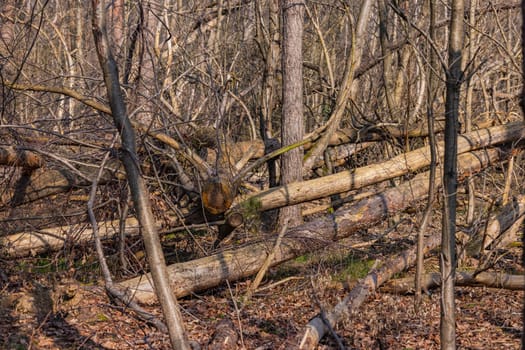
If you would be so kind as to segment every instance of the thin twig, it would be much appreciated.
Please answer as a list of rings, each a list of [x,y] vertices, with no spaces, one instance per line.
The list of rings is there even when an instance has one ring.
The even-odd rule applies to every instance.
[[[234,297],[232,292],[231,287],[228,280],[226,280],[226,283],[235,309],[237,320],[239,327],[239,332],[241,343],[243,349],[245,348],[244,341],[243,337],[242,324],[240,317],[240,311],[238,307],[238,305]]]
[[[93,236],[98,257],[101,269],[105,282],[105,288],[110,297],[114,298],[119,301],[127,307],[130,307],[142,319],[152,324],[162,332],[167,333],[167,326],[155,316],[142,308],[135,302],[131,300],[131,297],[129,296],[114,285],[111,275],[103,250],[102,244],[98,232],[98,226],[95,215],[93,210],[95,201],[98,183],[103,173],[105,164],[109,158],[111,152],[107,152],[104,157],[96,177],[92,182],[89,199],[87,205],[87,209],[90,220],[93,227]]]
[[[269,253],[261,267],[256,277],[250,286],[245,296],[246,300],[250,299],[259,286],[267,271],[270,266],[273,259],[277,250],[280,246],[283,237],[288,227],[288,220],[286,220],[278,236],[274,246],[271,252]]]

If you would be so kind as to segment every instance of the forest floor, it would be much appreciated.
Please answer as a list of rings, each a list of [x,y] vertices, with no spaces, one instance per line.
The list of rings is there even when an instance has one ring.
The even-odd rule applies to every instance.
[[[321,307],[327,310],[345,295],[358,278],[362,278],[377,259],[384,261],[392,253],[409,247],[413,240],[391,234],[357,249],[354,243],[365,237],[374,237],[374,232],[369,231],[366,235],[342,242],[323,251],[301,257],[270,270],[260,290],[249,301],[244,297],[250,280],[226,283],[219,287],[181,299],[186,330],[190,339],[199,343],[204,350],[213,336],[216,325],[224,319],[229,319],[239,336],[238,349],[287,349],[296,344],[309,320],[319,313]],[[166,335],[133,317],[132,313],[111,303],[101,283],[81,283],[74,279],[71,270],[54,273],[38,273],[28,269],[24,262],[3,261],[0,271],[0,349],[169,349],[169,341]],[[435,290],[425,296],[419,311],[415,313],[413,296],[388,294],[379,290],[371,295],[358,311],[338,324],[335,330],[347,349],[439,349],[439,291]],[[457,287],[457,340],[459,349],[520,349],[523,326],[522,315],[524,292],[480,287]],[[521,248],[513,248],[500,258],[492,270],[523,274],[521,259]],[[323,339],[318,349],[337,349],[337,343],[329,336]],[[426,262],[427,270],[438,271],[436,257]],[[160,314],[159,307],[149,305],[148,310],[155,314]],[[461,266],[467,270],[473,266]]]

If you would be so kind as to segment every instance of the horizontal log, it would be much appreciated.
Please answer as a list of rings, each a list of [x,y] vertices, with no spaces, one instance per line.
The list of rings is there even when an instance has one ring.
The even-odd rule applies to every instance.
[[[329,327],[333,328],[342,317],[349,312],[355,312],[366,299],[369,294],[374,291],[392,278],[396,274],[414,265],[417,255],[417,246],[415,245],[402,253],[394,257],[388,259],[381,267],[376,270],[372,271],[364,278],[330,311],[323,316],[319,315],[312,319],[305,328],[304,334],[300,343],[299,349],[314,349],[322,338],[329,331]],[[460,274],[459,279],[466,283],[474,283],[477,278],[487,284],[494,286],[498,286],[505,282],[509,286],[522,287],[525,280],[525,276],[521,276],[521,281],[515,279],[505,281],[499,278],[491,279],[489,275],[477,276],[464,274],[462,279]],[[436,234],[426,238],[423,250],[423,254],[425,255],[440,245],[441,241],[441,235]],[[509,228],[513,224],[511,220],[501,223],[501,228],[503,231]],[[425,283],[433,284],[433,280],[425,280]],[[493,217],[489,224],[499,219]],[[414,283],[414,279],[412,279],[412,286]],[[441,174],[436,174],[436,176],[441,176]]]
[[[92,183],[80,177],[71,170],[66,168],[59,170],[44,168],[38,168],[33,171],[23,174],[17,182],[14,189],[5,192],[0,195],[0,202],[2,206],[8,204],[12,206],[15,206],[31,202],[57,194],[66,192],[75,187],[89,186]],[[119,169],[120,165],[117,161],[112,161],[104,172],[99,183],[104,184],[115,177],[115,172],[119,178],[123,178],[123,174],[113,169]],[[88,178],[94,178],[98,170],[96,166],[90,167],[84,166],[80,166],[78,171],[82,173]]]
[[[83,223],[79,224],[49,228],[36,231],[24,232],[14,234],[0,238],[0,256],[8,258],[29,256],[49,251],[54,251],[64,247],[65,243],[78,244],[87,242],[93,240],[93,231],[90,223]],[[112,238],[119,230],[120,220],[113,220],[99,223],[99,235],[102,240]],[[140,226],[135,218],[129,218],[125,221],[126,227],[126,233],[130,235],[138,235]]]
[[[413,203],[426,197],[429,183],[428,172],[416,175],[412,180],[378,194],[360,200],[336,211],[334,215],[321,218],[287,230],[271,264],[273,266],[298,256],[325,246],[332,242],[342,239],[361,229],[365,228],[395,213],[410,207]],[[263,242],[254,243],[237,249],[225,251],[214,255],[186,262],[168,266],[170,285],[174,293],[179,297],[216,286],[226,280],[235,280],[249,276],[257,272],[273,247],[276,239],[270,239]],[[475,172],[500,159],[504,155],[497,149],[460,154],[458,171],[462,174]],[[135,299],[142,303],[155,303],[156,299],[149,273],[120,283],[122,287],[128,289]],[[438,168],[436,179],[436,187],[441,185],[441,176]]]
[[[480,286],[492,288],[500,288],[512,290],[525,290],[525,275],[513,275],[497,272],[482,272],[476,275],[472,272],[462,271],[456,272],[456,278],[455,282],[456,286]],[[413,276],[409,277],[398,279],[388,281],[385,285],[381,287],[381,291],[386,292],[400,294],[414,293],[415,289]],[[441,283],[441,274],[436,272],[422,275],[422,288],[425,290],[439,288]]]
[[[430,147],[424,147],[395,157],[388,161],[338,173],[311,180],[293,183],[283,186],[272,188],[245,199],[240,203],[232,207],[235,211],[250,203],[257,203],[258,208],[263,211],[306,202],[370,185],[394,178],[430,165]],[[478,130],[458,136],[458,153],[462,153],[501,143],[509,142],[525,137],[525,127],[523,122],[517,122],[499,126]],[[438,154],[444,154],[444,143],[440,141],[437,145]]]

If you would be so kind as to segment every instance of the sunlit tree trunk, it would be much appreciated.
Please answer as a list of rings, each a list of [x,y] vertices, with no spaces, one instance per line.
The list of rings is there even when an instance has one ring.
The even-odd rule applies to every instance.
[[[190,348],[183,326],[182,317],[177,300],[170,289],[165,260],[155,223],[148,191],[139,166],[139,161],[136,149],[135,133],[127,113],[127,108],[122,95],[117,64],[113,57],[106,25],[106,3],[102,0],[93,0],[93,34],[99,62],[102,69],[114,123],[121,137],[121,159],[125,168],[130,190],[138,220],[141,226],[142,235],[147,253],[153,281],[164,315],[173,349],[180,349],[185,350]]]
[[[288,145],[300,141],[303,137],[304,132],[303,117],[303,63],[302,46],[304,2],[293,0],[283,0],[281,4],[283,19],[282,58],[283,82],[283,98],[281,135],[283,145]],[[281,159],[281,185],[302,180],[302,167],[303,147],[298,147],[284,154]],[[280,224],[288,220],[289,226],[296,226],[302,222],[302,217],[299,205],[284,207],[280,213]]]

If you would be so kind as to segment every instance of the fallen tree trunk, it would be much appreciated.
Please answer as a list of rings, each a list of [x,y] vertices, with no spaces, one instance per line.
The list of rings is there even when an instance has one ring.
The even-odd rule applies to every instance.
[[[329,331],[329,327],[333,328],[338,321],[345,315],[352,311],[357,309],[366,299],[369,294],[380,286],[395,274],[409,267],[415,263],[417,246],[413,247],[398,255],[390,259],[380,268],[372,271],[354,287],[346,297],[334,307],[334,309],[323,316],[319,315],[311,320],[306,327],[304,334],[297,349],[315,349],[322,338]],[[426,254],[440,245],[441,239],[440,235],[433,235],[426,240],[423,252]],[[325,322],[329,323],[328,327]]]
[[[90,183],[76,174],[70,169],[62,169],[58,170],[43,168],[38,168],[33,171],[23,174],[17,182],[14,189],[1,194],[0,200],[1,206],[8,205],[15,206],[31,202],[57,194],[66,192],[75,187],[80,187],[89,186]],[[119,164],[113,161],[104,172],[103,176],[100,181],[101,184],[105,183],[115,177],[115,173],[120,174],[114,169],[119,169]],[[85,177],[90,178],[94,176],[99,169],[95,166],[91,167],[83,166],[78,169]]]
[[[378,194],[365,198],[337,211],[332,215],[289,229],[283,237],[272,261],[272,266],[325,246],[333,242],[349,236],[353,233],[387,217],[392,214],[410,207],[413,203],[426,197],[428,193],[428,171],[417,175],[412,180]],[[235,280],[252,275],[258,271],[275,244],[275,238],[264,242],[254,243],[234,250],[226,251],[207,257],[178,264],[170,265],[168,269],[171,287],[177,297],[181,297],[196,291],[207,289],[216,286],[226,280]],[[473,173],[504,157],[502,152],[496,149],[461,154],[459,169],[461,173]],[[133,297],[141,303],[153,303],[157,300],[148,274],[125,281],[121,283],[122,287],[127,288]],[[441,177],[438,173],[436,177],[436,186],[441,185]]]
[[[430,150],[428,146],[397,156],[383,163],[375,164],[352,170],[345,171],[311,180],[293,183],[283,186],[272,188],[245,199],[231,209],[238,211],[245,205],[253,207],[253,203],[257,203],[258,210],[263,211],[313,200],[348,191],[397,177],[422,168],[430,164]],[[523,122],[517,122],[475,131],[460,135],[457,148],[458,154],[493,145],[512,141],[525,137],[525,126]],[[437,147],[438,154],[443,154],[444,146],[443,142],[438,142]]]
[[[336,305],[333,310],[326,315],[319,315],[311,320],[306,327],[303,337],[298,347],[300,349],[312,349],[316,348],[320,340],[343,316],[355,311],[365,301],[369,294],[391,279],[394,274],[398,273],[410,267],[415,263],[417,254],[417,247],[414,246],[404,252],[390,259],[380,268],[371,272],[354,287],[343,300]],[[441,235],[437,234],[427,238],[422,254],[427,254],[432,250],[438,247],[441,242]],[[487,283],[500,284],[503,282],[497,279],[489,279],[487,275],[479,278]],[[500,222],[502,231],[504,231],[513,225],[513,221],[508,220],[504,222]],[[436,174],[436,179],[441,179],[442,175],[440,170]],[[474,283],[476,276],[470,276],[470,283]],[[489,225],[493,224],[493,221],[498,221],[498,217],[493,217]],[[521,286],[525,281],[525,276],[521,276]],[[468,280],[469,275],[464,275],[465,281]],[[509,280],[508,285],[512,285]]]
[[[478,230],[475,237],[467,244],[467,253],[472,256],[476,256],[488,249],[492,249],[496,245],[502,245],[506,243],[503,236],[512,223],[517,221],[525,215],[525,195],[520,195],[513,199],[510,203],[506,205],[497,213],[492,215],[489,219],[489,223]]]
[[[56,227],[34,231],[14,234],[0,238],[0,256],[7,258],[22,257],[59,249],[68,243],[73,244],[84,243],[93,240],[93,231],[90,223],[81,223],[81,224]],[[100,223],[98,234],[102,240],[110,238],[119,232],[120,220],[113,220]],[[140,227],[136,218],[129,218],[125,220],[126,234],[131,235],[138,235],[140,231]]]
[[[525,275],[512,275],[504,273],[494,272],[482,272],[476,275],[474,273],[465,271],[457,271],[455,283],[458,286],[465,286],[478,287],[480,286],[492,288],[500,288],[512,290],[525,290]],[[403,278],[392,280],[381,287],[381,291],[399,294],[414,293],[414,277]],[[440,273],[433,273],[422,275],[422,288],[426,290],[440,287],[441,279]]]

